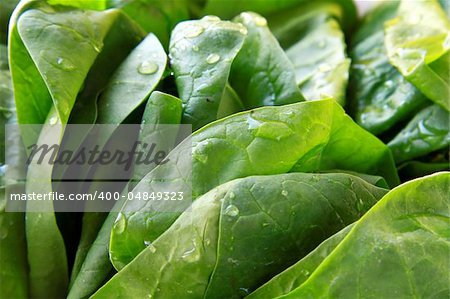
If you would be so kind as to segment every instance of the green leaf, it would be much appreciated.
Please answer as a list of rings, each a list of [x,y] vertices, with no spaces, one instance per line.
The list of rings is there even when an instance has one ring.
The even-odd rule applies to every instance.
[[[169,50],[172,68],[174,73],[179,94],[184,105],[183,118],[183,123],[192,123],[193,131],[216,119],[227,82],[232,62],[243,45],[246,28],[240,24],[220,20],[215,17],[206,17],[200,20],[188,21],[178,24],[172,33]]]
[[[302,101],[303,97],[296,85],[294,70],[291,63],[273,35],[267,26],[267,21],[261,16],[257,14],[249,12],[244,12],[232,20],[242,24],[247,28],[247,36],[241,49],[233,62],[230,75],[230,83],[244,102],[246,108],[253,108],[263,106],[289,104]]]
[[[421,110],[388,144],[389,148],[390,148],[397,163],[413,159],[443,148],[448,148],[450,144],[450,113],[437,105],[433,105]]]
[[[450,220],[448,191],[450,187],[450,172],[437,174],[408,182],[392,190],[386,195],[365,215],[357,223],[346,237],[301,286],[282,298],[386,298],[395,294],[395,298],[444,298],[450,296],[448,266],[449,262],[450,238],[449,232]]]
[[[19,144],[21,140],[17,133],[13,131],[5,136],[5,125],[10,124],[17,124],[17,119],[14,107],[14,102],[6,52],[6,46],[0,44],[0,123],[1,127],[0,144],[0,237],[0,298],[28,298],[28,271],[25,232],[25,214],[7,211],[8,199],[4,188],[8,188],[8,194],[20,194],[24,192],[24,184],[12,180],[11,172],[22,175],[26,168],[21,165],[13,165],[12,159],[18,162],[24,160],[24,152],[19,150],[23,148]],[[9,174],[8,181],[4,180],[6,168]],[[8,155],[8,161],[9,165],[4,165],[6,155]]]
[[[450,90],[449,86],[450,78],[450,28],[450,22],[437,0],[428,0],[416,2],[406,1],[401,1],[397,13],[397,17],[385,23],[385,40],[386,48],[390,62],[400,71],[405,78],[417,87],[428,98],[448,111],[450,111]]]
[[[429,103],[426,97],[410,83],[389,63],[384,43],[384,22],[396,16],[398,2],[387,2],[378,6],[368,14],[364,18],[361,26],[355,34],[353,48],[351,52],[352,59],[350,92],[354,117],[359,124],[372,133],[378,134],[386,131],[401,121],[416,113],[416,111]]]
[[[109,6],[120,8],[123,11],[136,22],[147,32],[155,34],[166,49],[168,45],[171,32],[177,23],[189,19],[188,4],[189,0],[110,0]]]
[[[81,269],[85,259],[92,245],[96,238],[98,233],[104,222],[107,215],[106,213],[90,212],[84,212],[82,222],[82,227],[81,234],[76,253],[75,258],[70,276],[69,289],[70,291]]]
[[[85,256],[75,279],[73,276],[73,283],[69,293],[68,298],[81,298],[89,296],[99,288],[113,269],[109,257],[109,244],[111,231],[114,221],[117,217],[117,212],[110,212],[99,231],[95,231],[95,235],[90,241],[89,247],[85,249],[83,253]],[[140,133],[139,140],[145,140],[152,131],[149,126],[152,124],[175,124],[180,122],[181,118],[181,101],[170,95],[155,91],[151,95],[147,103],[142,120],[143,125]],[[134,180],[140,179],[144,172],[149,170],[144,168],[134,168]],[[88,234],[92,232],[90,226],[91,222],[87,220],[87,224],[83,225],[83,229],[87,230]],[[119,209],[123,203],[123,199],[116,204],[115,209]],[[128,192],[128,186],[123,189]],[[125,198],[127,194],[123,193]]]
[[[225,19],[229,19],[244,11],[252,11],[260,14],[270,18],[274,14],[285,15],[285,21],[292,15],[297,15],[307,9],[311,2],[303,0],[263,0],[230,0],[226,1],[216,0],[208,0],[203,12],[204,15],[216,15]],[[321,0],[319,1],[314,1],[321,5],[326,4],[326,5],[331,4],[337,6],[341,12],[343,24],[347,31],[350,30],[357,20],[356,8],[354,2],[349,0]]]
[[[304,283],[329,254],[331,253],[350,231],[354,224],[351,224],[340,231],[323,242],[306,256],[296,263],[282,272],[275,276],[255,291],[248,296],[244,297],[247,299],[266,298],[275,298],[287,294]]]
[[[269,17],[269,25],[275,36],[285,50],[288,57],[294,65],[297,83],[301,91],[307,100],[314,100],[329,97],[333,97],[343,104],[345,100],[345,93],[347,85],[350,61],[347,57],[344,37],[339,23],[343,18],[343,8],[337,2],[314,1],[288,11],[275,14]]]
[[[151,95],[146,105],[142,119],[141,129],[139,135],[138,142],[142,142],[151,141],[155,146],[155,153],[160,149],[168,152],[175,145],[176,139],[175,133],[173,127],[156,126],[152,126],[152,124],[160,125],[161,124],[180,124],[182,113],[182,104],[181,100],[168,94],[156,91],[151,94]],[[147,165],[143,164],[137,164],[134,166],[133,173],[132,182],[129,183],[131,188],[135,186],[143,177],[153,169],[154,164]],[[142,146],[139,146],[136,151],[142,150]]]
[[[104,91],[99,98],[98,103],[98,116],[97,123],[102,124],[120,124],[146,99],[155,88],[161,79],[167,63],[167,57],[162,46],[154,34],[149,34],[126,58],[114,73],[108,83]]]
[[[403,180],[406,181],[421,177],[426,175],[430,175],[437,172],[442,171],[450,171],[450,164],[448,160],[447,161],[437,162],[409,161],[399,166],[399,173]]]
[[[163,234],[153,242],[134,260],[117,274],[92,297],[99,298],[129,296],[139,298],[165,296],[172,298],[239,298],[258,287],[269,277],[284,269],[305,255],[326,238],[357,219],[379,199],[385,194],[386,190],[372,186],[359,178],[344,174],[306,174],[297,173],[272,176],[255,176],[232,181],[213,190],[200,198]]]
[[[7,203],[4,187],[0,188],[0,232],[1,236],[0,249],[0,298],[29,298],[28,293],[28,270],[24,221],[25,217],[24,213],[8,212],[5,211]]]
[[[389,150],[381,141],[355,124],[334,99],[329,100],[313,101],[281,106],[264,107],[233,115],[205,126],[192,135],[192,198],[194,199],[219,185],[234,179],[254,175],[279,174],[289,172],[312,172],[330,169],[341,169],[383,176],[392,187],[399,183],[396,170]],[[169,227],[181,212],[173,203],[161,201],[127,201],[122,210],[121,221],[118,221],[113,229],[110,247],[110,254],[115,264],[125,265],[145,248],[144,241],[153,241]],[[137,185],[133,192],[151,192],[154,184],[158,184],[158,178],[171,178],[173,182],[183,183],[184,178],[180,177],[178,167],[166,164],[156,168],[144,178],[142,183]],[[173,156],[173,160],[187,160],[186,157]],[[157,212],[170,210],[174,212]]]
[[[10,17],[16,5],[18,4],[19,0],[4,0],[0,2],[0,42],[4,44],[6,44],[7,41],[8,25]]]
[[[29,276],[30,297],[37,298],[58,298],[65,297],[67,291],[68,279],[68,266],[64,241],[57,224],[55,215],[53,212],[53,201],[27,201],[26,212],[26,233],[28,254]],[[39,157],[35,156],[29,165],[26,180],[26,194],[47,194],[52,191],[52,175],[53,165],[45,161],[39,165],[38,161]],[[37,143],[37,147],[45,144],[59,144],[62,138],[63,131],[59,117],[56,108],[52,108],[43,127]]]

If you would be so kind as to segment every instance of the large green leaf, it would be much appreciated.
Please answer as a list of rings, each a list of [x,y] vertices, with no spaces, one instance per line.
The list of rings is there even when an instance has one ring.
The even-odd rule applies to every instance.
[[[227,82],[232,63],[242,46],[247,30],[243,25],[226,21],[221,21],[215,17],[206,17],[200,20],[188,21],[178,24],[172,33],[169,50],[170,54],[170,60],[174,73],[179,94],[184,105],[183,122],[193,124],[193,131],[216,119]]]
[[[277,41],[268,28],[266,19],[259,15],[249,12],[244,12],[232,20],[241,23],[247,28],[247,36],[241,49],[233,62],[230,77],[230,83],[244,102],[245,108],[253,108],[263,106],[288,104],[301,101],[303,98],[296,84],[295,76],[293,67],[291,63]]]
[[[98,291],[92,298],[148,297],[160,298],[239,298],[263,283],[267,278],[292,264],[295,260],[303,257],[323,240],[357,219],[379,199],[385,194],[386,190],[373,186],[358,178],[347,174],[308,174],[295,173],[272,176],[256,176],[232,181],[213,190],[200,198],[163,234],[152,243],[148,243],[145,250]]]
[[[447,148],[448,150],[450,143],[450,113],[439,106],[435,104],[426,108],[421,111],[388,143],[388,145],[392,152],[396,162],[401,162],[419,157],[441,149]]]
[[[344,238],[355,224],[353,224],[346,227],[334,235],[323,242],[306,256],[296,263],[282,272],[275,276],[270,280],[248,296],[244,297],[247,299],[266,298],[275,298],[287,294],[305,282],[309,277],[323,261],[336,247]]]
[[[408,182],[389,192],[365,215],[357,223],[345,238],[300,287],[282,298],[387,298],[393,295],[397,298],[446,298],[450,295],[448,266],[450,262],[450,237],[449,233],[450,221],[448,191],[450,187],[450,172],[437,174]]]
[[[371,132],[378,134],[389,129],[399,122],[412,115],[419,109],[429,103],[425,96],[403,77],[396,68],[391,65],[387,55],[384,43],[384,22],[396,16],[398,2],[387,2],[382,4],[365,16],[361,26],[355,34],[353,47],[351,53],[352,60],[350,92],[354,117],[359,124]]]
[[[392,187],[399,182],[391,155],[387,147],[375,137],[358,126],[347,116],[334,99],[329,100],[313,101],[281,106],[265,107],[233,115],[205,126],[192,135],[192,195],[194,199],[219,185],[234,179],[253,175],[276,174],[291,172],[311,172],[330,169],[341,169],[383,176]],[[181,212],[171,202],[161,201],[127,201],[122,211],[121,220],[116,223],[112,233],[110,252],[112,259],[119,265],[125,265],[145,248],[144,241],[153,241],[169,227]],[[152,183],[158,184],[158,178],[170,178],[174,182],[183,183],[184,179],[179,173],[179,167],[166,164],[156,168],[133,190],[136,194],[153,191]],[[172,160],[190,161],[184,157],[174,156]],[[158,211],[175,211],[171,213]]]
[[[449,85],[450,79],[450,21],[437,0],[425,0],[414,2],[404,0],[400,3],[397,14],[397,17],[385,23],[385,43],[390,62],[400,71],[405,78],[413,84],[425,95],[431,100],[450,112],[450,89]]]

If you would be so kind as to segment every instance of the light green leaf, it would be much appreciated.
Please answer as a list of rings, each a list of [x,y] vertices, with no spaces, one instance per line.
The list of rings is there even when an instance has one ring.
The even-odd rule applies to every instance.
[[[395,294],[395,298],[445,298],[450,295],[448,266],[450,259],[448,253],[450,249],[449,221],[450,217],[449,210],[450,200],[448,193],[450,186],[450,172],[437,174],[408,182],[392,190],[386,195],[365,215],[357,223],[346,237],[301,286],[282,298],[386,298]]]
[[[426,96],[437,104],[450,112],[450,21],[437,0],[428,0],[412,1],[402,0],[397,11],[397,17],[385,23],[385,44],[390,62],[401,72],[404,77],[414,85]]]

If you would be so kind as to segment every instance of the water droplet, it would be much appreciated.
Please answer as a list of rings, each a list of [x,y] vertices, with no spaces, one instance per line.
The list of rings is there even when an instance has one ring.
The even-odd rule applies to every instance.
[[[56,124],[58,120],[58,117],[56,116],[52,116],[49,120],[49,124],[52,126]]]
[[[267,20],[263,17],[255,15],[254,17],[254,21],[257,26],[261,26],[262,27],[267,26]]]
[[[123,213],[119,213],[117,218],[115,221],[114,225],[114,229],[116,233],[120,234],[124,232],[127,224],[126,223],[126,218]]]
[[[388,80],[384,82],[384,85],[387,87],[391,87],[395,84],[394,83],[392,80]]]
[[[283,190],[282,189],[281,194],[286,197],[287,195],[288,197],[289,192],[287,190]]]
[[[67,60],[60,57],[56,59],[58,60],[56,61],[59,68],[66,71],[70,71],[75,69],[75,67],[72,63]]]
[[[318,68],[320,72],[328,72],[332,69],[330,65],[325,63],[321,63],[323,64],[320,64]]]
[[[224,213],[229,216],[231,217],[235,217],[239,215],[239,209],[234,205],[230,205],[226,207]]]
[[[156,251],[156,248],[152,243],[151,241],[144,241],[144,245],[153,253],[157,252]]]
[[[248,32],[247,28],[243,27],[238,31],[243,35],[247,35],[248,33]]]
[[[190,29],[186,32],[185,37],[189,38],[193,38],[198,36],[204,32],[204,28],[202,26],[194,25],[195,26],[191,26]]]
[[[146,75],[153,74],[157,71],[159,67],[155,62],[147,60],[141,63],[138,68],[138,73]]]
[[[303,269],[300,271],[304,276],[309,277],[310,273],[308,270],[304,269]]]
[[[240,292],[242,297],[244,297],[250,294],[250,292],[249,288],[245,288],[241,287],[243,288],[239,288],[239,292]]]
[[[103,45],[98,45],[94,44],[93,46],[95,51],[99,53],[101,52],[102,46]]]
[[[199,47],[195,45],[193,45],[192,48],[193,51],[198,52],[199,51]]]
[[[206,62],[209,64],[213,64],[217,63],[220,59],[220,56],[218,54],[212,53],[214,54],[210,54],[206,59]]]
[[[219,17],[211,15],[207,15],[203,17],[202,20],[214,22],[222,21],[221,20]]]
[[[184,259],[188,257],[195,252],[196,248],[194,244],[194,247],[188,250],[183,253],[182,258]]]

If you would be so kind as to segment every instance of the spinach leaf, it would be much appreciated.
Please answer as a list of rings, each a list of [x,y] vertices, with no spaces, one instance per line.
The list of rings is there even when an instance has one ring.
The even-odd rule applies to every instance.
[[[256,176],[232,181],[216,188],[200,198],[163,234],[151,243],[147,243],[147,248],[126,267],[117,274],[95,294],[93,298],[130,296],[135,297],[212,298],[239,298],[263,283],[267,278],[292,264],[297,259],[303,257],[328,236],[356,220],[380,198],[385,194],[386,190],[373,186],[358,178],[347,174],[306,174],[296,173],[271,176]]]
[[[428,0],[415,3],[408,1],[401,1],[397,13],[397,17],[385,23],[385,41],[387,53],[390,61],[402,74],[409,81],[417,87],[428,98],[448,111],[450,111],[450,91],[449,87],[450,77],[450,43],[448,42],[450,38],[450,21],[437,0]]]
[[[247,36],[241,49],[232,64],[230,76],[230,82],[236,91],[243,100],[246,107],[251,108],[273,105],[281,105],[293,103],[304,100],[296,84],[293,66],[267,26],[267,21],[261,16],[257,14],[249,12],[244,12],[232,20],[242,24],[247,28]]]
[[[287,55],[294,65],[296,79],[301,91],[307,100],[315,100],[330,97],[336,98],[340,104],[345,105],[345,96],[349,73],[350,59],[347,59],[345,39],[338,21],[342,15],[340,7],[336,4],[316,2],[304,6],[301,11],[280,14],[272,16],[269,20],[270,26],[280,43],[286,50]]]
[[[188,0],[110,0],[107,6],[120,8],[125,13],[136,22],[147,32],[155,34],[161,42],[165,49],[167,48],[169,43],[169,38],[172,30],[178,22],[189,19]]]
[[[9,74],[6,47],[0,44],[0,121],[1,128],[0,155],[0,267],[0,298],[28,298],[28,271],[25,232],[25,217],[24,213],[6,212],[7,204],[8,200],[5,193],[5,188],[8,188],[9,193],[15,193],[20,194],[24,192],[24,187],[23,183],[12,181],[11,172],[19,173],[22,178],[26,168],[19,164],[13,166],[10,159],[14,159],[18,162],[24,160],[24,153],[19,151],[22,147],[13,145],[19,145],[21,138],[12,132],[5,136],[5,125],[10,124],[17,124],[17,118],[15,112],[10,73]],[[9,173],[8,182],[4,178],[6,170]],[[5,160],[7,154],[10,165],[5,165]]]
[[[39,2],[37,9],[29,9],[23,8],[23,12],[16,10],[16,17],[13,21],[10,44],[11,62],[11,68],[14,86],[18,117],[20,123],[43,123],[53,103],[63,124],[67,123],[68,118],[78,93],[89,70],[103,46],[103,41],[115,19],[119,15],[118,11],[97,12],[91,11],[84,12],[67,8],[60,6],[56,8],[49,6],[43,2]],[[31,95],[35,93],[48,95],[34,99]],[[24,85],[31,89],[30,93],[22,94],[29,90],[20,87]],[[73,23],[72,27],[65,26],[68,22]],[[46,48],[50,44],[54,44],[54,47]]]
[[[247,299],[264,298],[275,298],[287,294],[304,283],[329,254],[334,250],[349,232],[354,225],[353,223],[340,231],[323,242],[316,248],[299,261],[274,277],[248,296],[244,297]]]
[[[142,123],[138,142],[143,142],[150,140],[156,145],[155,149],[158,150],[158,148],[166,151],[174,146],[176,137],[171,128],[155,127],[150,124],[178,124],[181,122],[182,110],[182,104],[181,100],[168,94],[156,91],[151,94],[151,95],[146,105],[142,119]],[[130,182],[130,188],[134,187],[144,176],[152,170],[153,165],[136,164],[133,170],[132,182]],[[154,136],[156,135],[164,135],[165,133],[169,136]],[[139,147],[137,151],[141,150],[143,147]]]
[[[276,174],[291,172],[311,172],[329,169],[343,169],[383,176],[392,187],[398,183],[397,173],[390,152],[382,142],[356,125],[333,99],[313,101],[281,106],[265,107],[233,115],[205,126],[192,135],[192,199],[196,198],[217,186],[234,179],[253,175]],[[115,264],[126,265],[145,248],[144,241],[153,241],[169,227],[181,212],[169,202],[161,201],[127,201],[121,212],[121,217],[114,226],[111,237],[110,254]],[[158,184],[158,178],[170,178],[182,184],[184,179],[180,177],[178,168],[166,164],[154,168],[132,192],[152,192],[152,184]],[[174,212],[159,212],[169,210]],[[175,156],[174,160],[181,159]]]
[[[162,46],[154,34],[149,34],[127,57],[113,74],[104,91],[99,98],[98,103],[98,116],[97,123],[102,124],[120,124],[146,99],[155,88],[161,79],[166,67],[167,57]]]
[[[409,161],[404,163],[399,166],[398,170],[401,177],[403,181],[406,181],[421,177],[426,175],[430,175],[437,172],[444,171],[450,171],[450,164],[447,157],[447,160],[426,162],[420,161]],[[448,150],[447,153],[448,156]]]
[[[384,298],[394,295],[399,298],[444,298],[450,296],[448,267],[449,259],[448,253],[450,249],[448,229],[450,222],[448,191],[450,187],[450,172],[437,174],[408,182],[392,190],[386,195],[366,214],[360,219],[344,239],[301,286],[282,298]]]
[[[388,144],[388,145],[392,152],[396,162],[401,162],[419,157],[440,149],[449,147],[450,143],[450,125],[449,121],[450,117],[450,113],[437,105],[432,105],[419,112]]]
[[[226,21],[221,21],[215,17],[206,17],[200,20],[182,22],[177,25],[172,33],[169,50],[171,66],[174,73],[179,94],[184,105],[183,122],[192,124],[194,130],[216,119],[227,82],[232,62],[241,48],[247,31],[243,25]]]
[[[385,48],[383,26],[384,22],[394,17],[397,11],[398,2],[388,2],[382,4],[368,14],[364,19],[361,26],[355,34],[353,47],[351,53],[353,63],[351,67],[351,82],[350,86],[353,114],[358,124],[375,134],[383,133],[401,121],[413,115],[416,111],[429,103],[426,97],[402,76],[394,66],[390,64]]]
[[[34,298],[58,298],[66,296],[68,281],[68,266],[64,241],[57,224],[55,215],[53,212],[53,201],[28,201],[26,208],[26,234],[28,254],[30,296]],[[36,155],[28,166],[28,171],[26,179],[26,194],[47,194],[52,191],[52,175],[53,165],[45,161],[42,164],[38,163],[39,156]],[[62,138],[63,131],[57,110],[53,107],[50,112],[40,134],[37,144],[39,146],[47,144],[58,144]]]
[[[89,218],[93,221],[97,221],[99,217],[95,217],[85,216],[87,224],[82,227],[88,232],[86,239],[89,238],[88,248],[85,249],[84,253],[83,261],[77,274],[73,279],[73,283],[69,293],[68,298],[83,298],[89,296],[97,290],[109,275],[113,269],[109,256],[109,244],[111,231],[114,221],[117,217],[115,210],[108,214],[106,220],[102,223],[98,223],[102,227],[98,230],[93,232],[90,226],[92,223]],[[142,141],[148,138],[149,130],[148,126],[152,124],[179,123],[181,119],[181,101],[175,97],[159,92],[154,91],[151,95],[147,103],[142,120],[143,125],[138,139]],[[134,169],[134,179],[137,180],[141,178],[141,174],[146,170],[138,167]],[[120,200],[114,209],[119,209],[124,202]],[[128,191],[128,186],[123,190]],[[91,237],[91,233],[96,233]]]
[[[16,5],[18,4],[19,0],[5,0],[0,2],[0,43],[6,44],[7,40],[8,24],[10,17]]]
[[[267,0],[263,1],[257,0],[231,0],[227,1],[215,0],[208,0],[204,9],[203,14],[216,15],[223,18],[228,19],[244,11],[253,11],[269,18],[273,15],[277,14],[286,16],[286,21],[289,16],[301,14],[310,5],[312,1],[298,0],[287,0],[283,1],[275,0]],[[357,20],[357,14],[354,2],[350,0],[321,0],[319,1],[313,1],[320,5],[327,4],[335,5],[341,12],[343,25],[347,32],[354,26]]]

